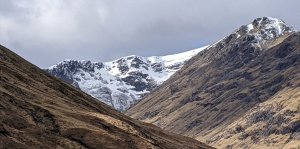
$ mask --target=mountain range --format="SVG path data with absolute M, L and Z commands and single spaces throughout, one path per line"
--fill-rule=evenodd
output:
M 277 148 L 290 149 L 300 148 L 300 32 L 295 30 L 280 19 L 269 17 L 262 17 L 242 26 L 224 38 L 209 46 L 174 55 L 145 57 L 132 55 L 109 62 L 99 62 L 68 60 L 63 61 L 47 69 L 43 70 L 28 62 L 5 47 L 0 46 L 0 148 L 75 148 L 82 149 L 105 148 L 194 149 L 209 149 L 214 147 L 228 149 L 234 148 L 269 149 Z
M 133 55 L 125 57 L 109 62 L 95 62 L 87 61 L 65 60 L 45 70 L 52 75 L 76 87 L 98 99 L 108 105 L 111 106 L 120 111 L 124 111 L 134 104 L 151 91 L 161 84 L 182 67 L 184 63 L 207 47 L 200 48 L 177 54 L 164 56 L 160 56 L 144 57 Z

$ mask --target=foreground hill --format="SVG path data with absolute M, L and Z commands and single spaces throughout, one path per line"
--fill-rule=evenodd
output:
M 80 91 L 45 73 L 44 71 L 29 63 L 4 47 L 0 46 L 0 144 L 0 148 L 27 148 L 60 149 L 70 148 L 74 149 L 78 148 L 82 149 L 89 148 L 93 149 L 100 148 L 114 148 L 118 149 L 122 148 L 176 148 L 180 149 L 185 148 L 210 148 L 205 145 L 195 140 L 165 132 L 153 125 L 138 122 L 112 109 L 99 101 Z
M 199 54 L 186 63 L 186 65 L 155 91 L 140 102 L 135 106 L 127 111 L 127 114 L 137 119 L 152 123 L 164 129 L 195 138 L 202 141 L 219 148 L 300 148 L 300 33 L 295 31 L 289 27 L 282 21 L 278 19 L 267 17 L 256 19 L 248 25 L 245 25 Z
M 126 110 L 155 88 L 160 85 L 183 66 L 185 62 L 207 47 L 201 48 L 173 55 L 161 56 L 143 57 L 134 55 L 125 57 L 109 62 L 95 62 L 87 61 L 65 60 L 53 66 L 46 70 L 47 72 L 76 87 L 96 98 L 108 105 L 120 111 L 124 111 Z

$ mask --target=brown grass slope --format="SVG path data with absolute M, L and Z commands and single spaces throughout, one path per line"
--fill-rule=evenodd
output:
M 58 148 L 83 148 L 81 149 L 89 148 L 93 149 L 106 148 L 123 148 L 172 148 L 211 148 L 195 140 L 165 132 L 153 125 L 139 122 L 132 119 L 112 109 L 88 95 L 70 86 L 55 78 L 50 76 L 37 67 L 31 64 L 4 47 L 0 45 L 0 144 L 0 148 L 47 148 L 51 149 Z
M 223 148 L 285 148 L 300 147 L 300 38 L 300 32 L 296 33 L 289 33 L 275 40 L 265 44 L 263 49 L 252 47 L 249 43 L 252 39 L 247 35 L 243 35 L 238 39 L 234 38 L 235 34 L 229 35 L 226 39 L 214 46 L 200 53 L 189 61 L 185 66 L 155 91 L 133 107 L 127 111 L 127 114 L 137 119 L 152 123 L 165 129 L 177 133 L 196 138 L 213 146 Z

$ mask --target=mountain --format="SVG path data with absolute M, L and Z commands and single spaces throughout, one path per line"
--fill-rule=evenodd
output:
M 111 106 L 120 111 L 124 111 L 139 100 L 145 95 L 161 84 L 184 65 L 185 62 L 207 47 L 201 48 L 173 55 L 163 56 L 142 57 L 133 55 L 125 57 L 109 62 L 96 62 L 86 61 L 66 60 L 55 65 L 46 70 L 50 74 L 59 78 L 66 82 L 67 82 L 98 99 L 108 105 Z
M 166 130 L 195 138 L 218 148 L 300 148 L 300 142 L 300 33 L 294 30 L 279 19 L 268 17 L 258 18 L 249 24 L 242 26 L 231 34 L 201 52 L 190 60 L 167 81 L 125 113 L 132 117 L 143 121 L 152 123 Z
M 75 88 L 51 76 L 42 70 L 26 61 L 3 46 L 0 46 L 0 144 L 0 148 L 4 149 L 9 148 L 30 149 L 34 148 L 41 149 L 69 149 L 93 149 L 97 148 L 122 149 L 152 148 L 150 149 L 167 148 L 172 149 L 176 148 L 180 149 L 185 148 L 211 148 L 195 140 L 166 132 L 153 125 L 139 122 L 128 117 L 116 111 L 108 106 Z

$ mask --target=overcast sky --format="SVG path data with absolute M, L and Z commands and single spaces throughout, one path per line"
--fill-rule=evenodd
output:
M 70 59 L 100 61 L 109 61 L 127 55 L 137 55 L 146 56 L 171 54 L 186 51 L 206 45 L 211 44 L 230 33 L 242 25 L 247 24 L 257 17 L 268 16 L 279 18 L 283 20 L 288 24 L 298 30 L 300 29 L 300 0 L 0 0 L 0 43 L 22 56 L 31 62 L 43 68 L 50 66 L 64 59 Z

